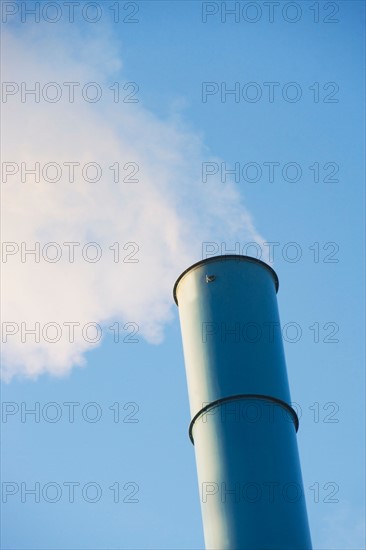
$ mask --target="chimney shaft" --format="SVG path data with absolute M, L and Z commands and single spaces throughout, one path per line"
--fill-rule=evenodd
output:
M 247 256 L 230 255 L 213 257 L 194 264 L 179 277 L 174 288 L 174 298 L 179 307 L 179 312 L 192 420 L 189 429 L 189 435 L 195 447 L 197 469 L 206 549 L 214 550 L 310 550 L 311 545 L 296 437 L 298 419 L 291 403 L 277 303 L 278 278 L 272 268 L 263 262 Z

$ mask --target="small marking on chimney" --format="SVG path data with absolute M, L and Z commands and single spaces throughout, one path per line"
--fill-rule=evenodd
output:
M 206 283 L 213 282 L 216 278 L 216 276 L 214 275 L 206 275 Z

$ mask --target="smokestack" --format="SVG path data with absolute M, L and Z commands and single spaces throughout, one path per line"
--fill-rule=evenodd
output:
M 311 544 L 296 436 L 299 422 L 291 403 L 277 303 L 278 278 L 273 269 L 264 262 L 247 256 L 228 255 L 212 257 L 194 264 L 181 274 L 174 286 L 174 298 L 179 310 L 191 413 L 189 435 L 195 450 L 206 550 L 310 550 Z

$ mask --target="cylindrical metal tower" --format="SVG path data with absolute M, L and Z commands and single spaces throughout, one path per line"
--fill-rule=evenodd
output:
M 214 550 L 310 550 L 311 545 L 296 437 L 298 419 L 291 403 L 277 303 L 278 278 L 272 268 L 263 262 L 247 256 L 229 255 L 213 257 L 196 263 L 181 274 L 174 286 L 174 298 L 179 307 L 179 311 L 192 420 L 189 429 L 189 434 L 195 448 L 206 549 Z

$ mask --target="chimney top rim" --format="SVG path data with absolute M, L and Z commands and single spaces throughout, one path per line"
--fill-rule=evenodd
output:
M 174 284 L 173 293 L 174 301 L 178 307 L 177 288 L 180 282 L 185 275 L 189 272 L 203 265 L 211 263 L 217 261 L 225 261 L 229 260 L 244 261 L 260 264 L 267 269 L 271 273 L 275 283 L 276 293 L 278 292 L 279 286 L 279 280 L 277 275 L 274 269 L 270 265 L 263 261 L 253 257 L 244 255 L 229 254 L 227 255 L 221 255 L 213 256 L 209 258 L 203 259 L 193 264 L 183 271 L 179 276 Z

